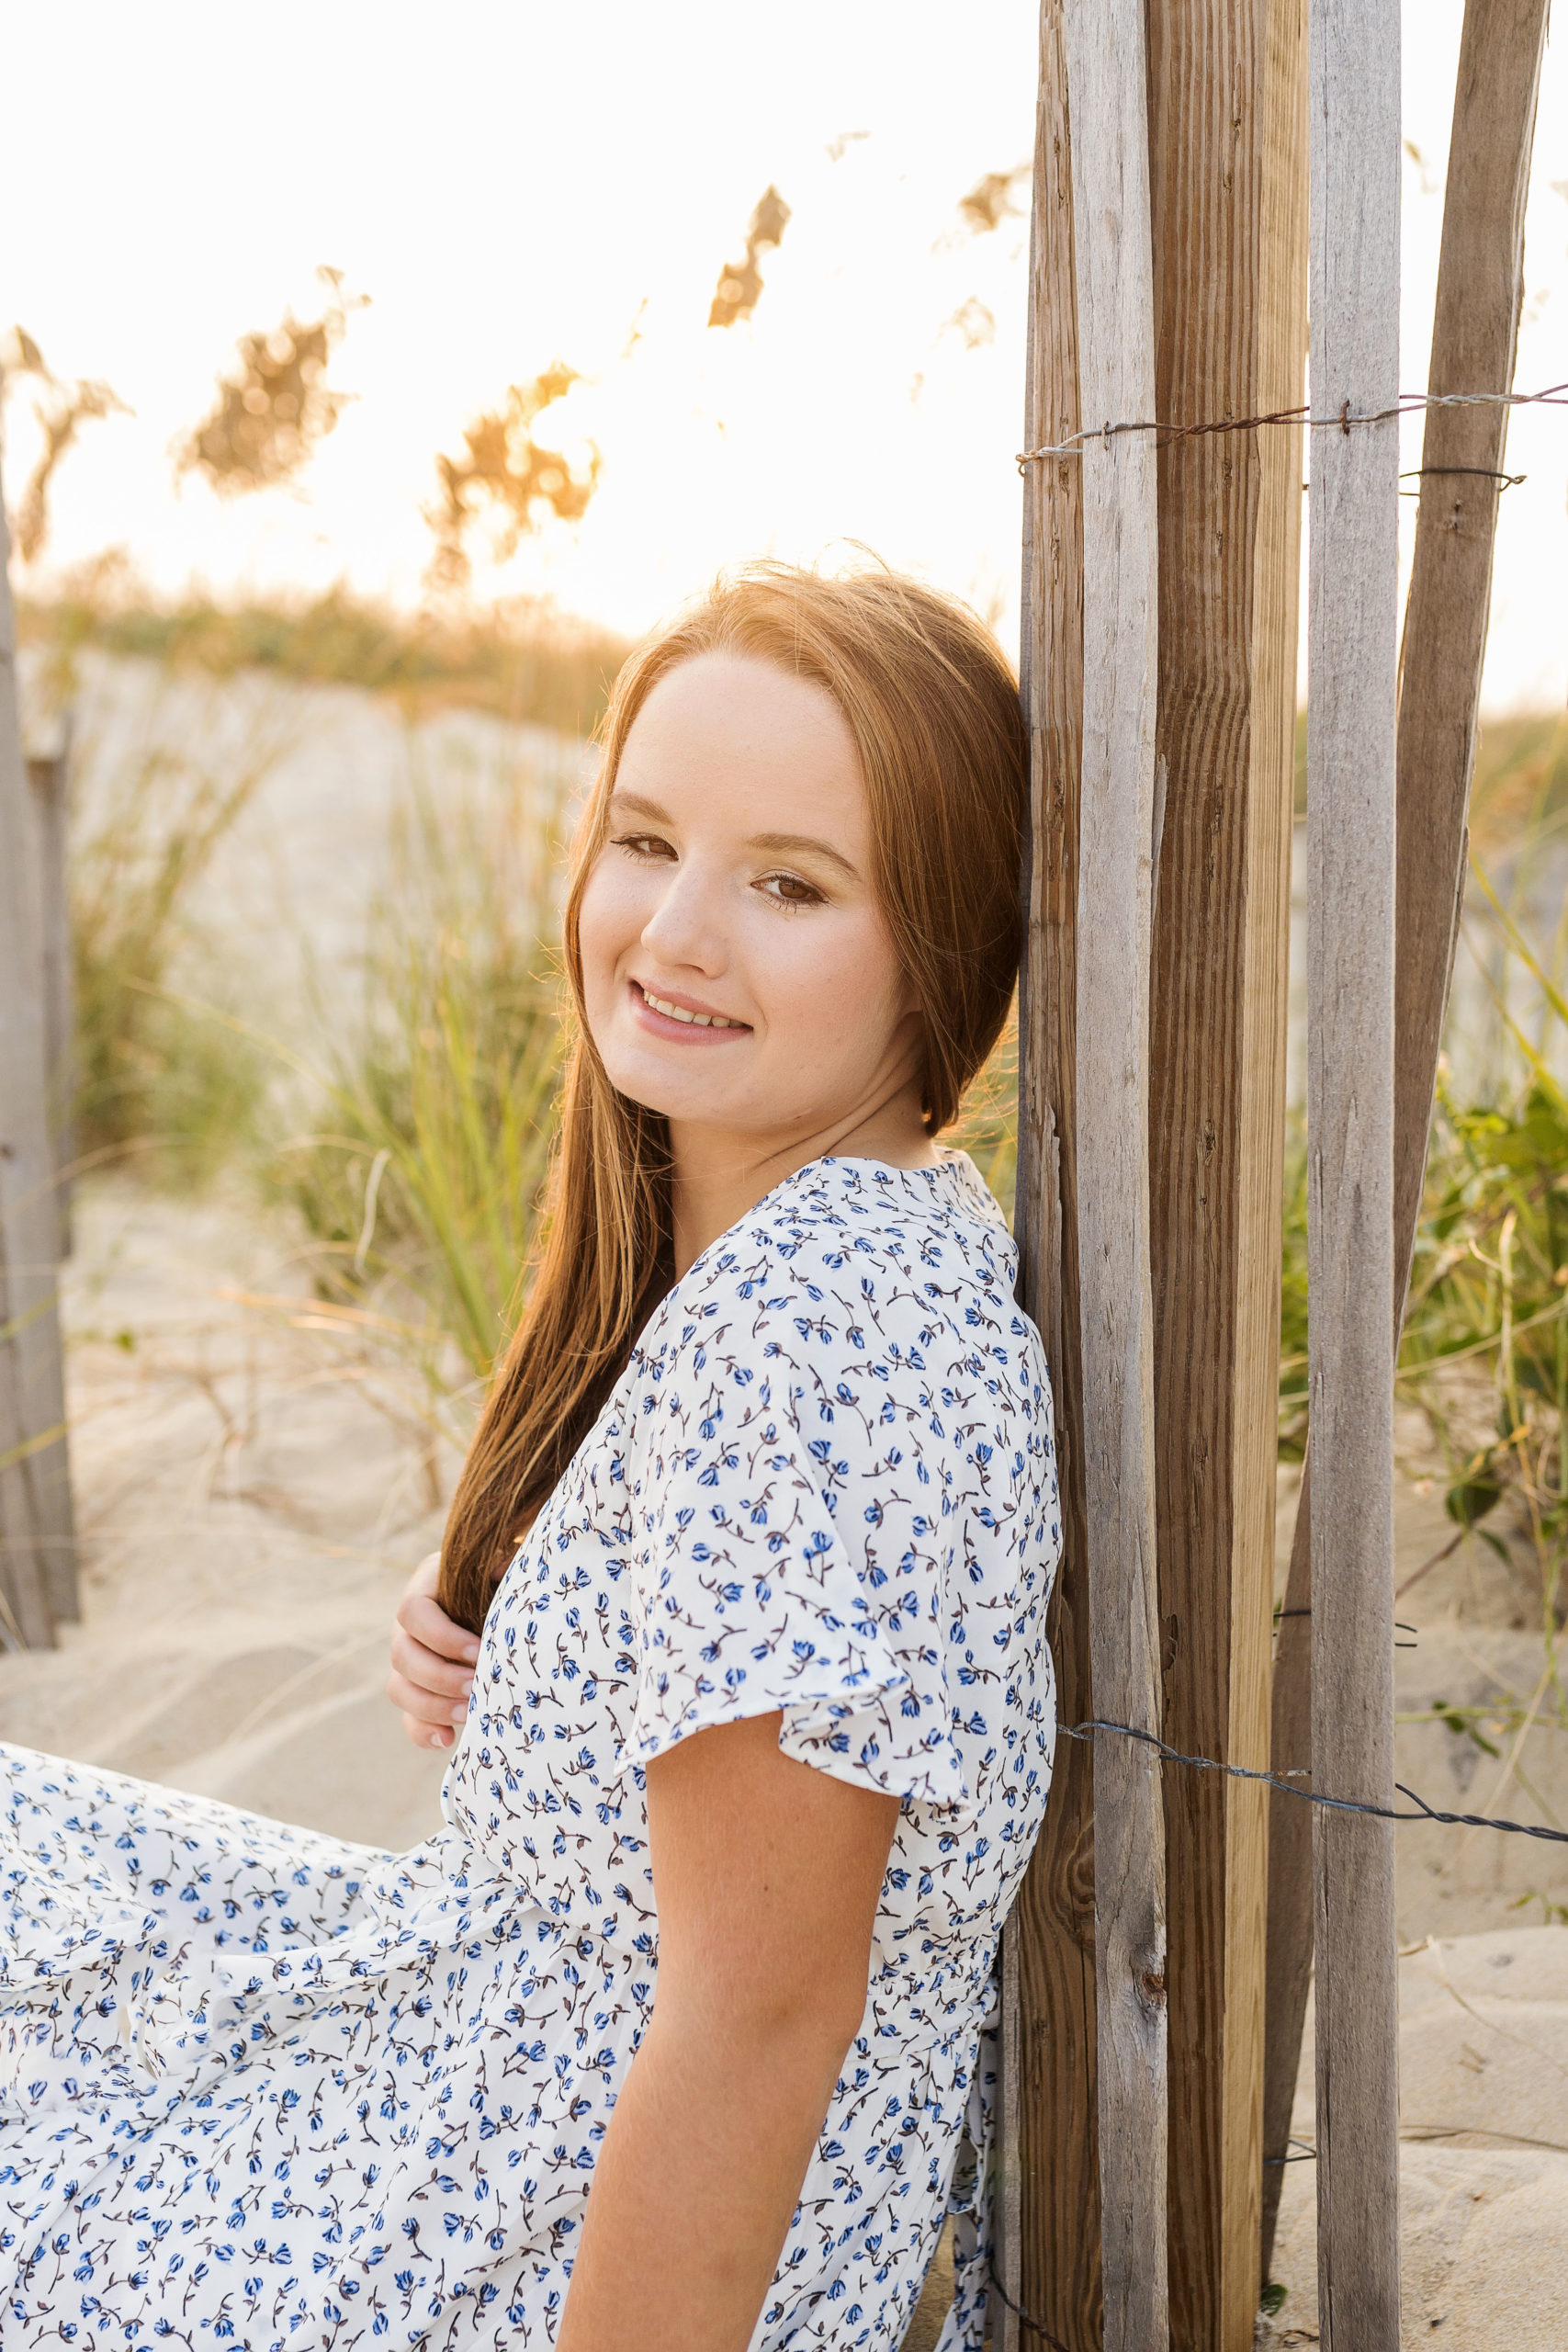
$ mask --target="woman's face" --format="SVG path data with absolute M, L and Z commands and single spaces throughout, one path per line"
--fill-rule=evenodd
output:
M 669 1117 L 679 1146 L 682 1129 L 707 1129 L 770 1149 L 843 1132 L 916 1077 L 920 1057 L 919 1012 L 872 889 L 872 828 L 853 735 L 827 692 L 754 658 L 716 653 L 696 657 L 668 673 L 649 695 L 627 734 L 609 811 L 609 835 L 587 882 L 580 916 L 587 1023 L 611 1080 L 623 1094 Z

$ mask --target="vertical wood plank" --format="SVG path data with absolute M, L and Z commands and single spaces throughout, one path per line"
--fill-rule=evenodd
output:
M 1398 436 L 1394 422 L 1312 431 L 1309 595 L 1308 904 L 1309 1369 L 1314 1474 L 1312 1517 L 1313 1784 L 1322 1794 L 1385 1807 L 1393 1803 L 1393 960 Z M 1327 2352 L 1397 2352 L 1399 2342 L 1397 1992 L 1393 1823 L 1314 1808 L 1320 2329 Z M 1399 0 L 1312 0 L 1310 18 L 1312 402 L 1314 418 L 1381 411 L 1397 398 L 1401 123 Z
M 1151 1148 L 1158 1542 L 1165 1735 L 1178 1748 L 1261 1770 L 1268 1753 L 1290 840 L 1301 492 L 1301 435 L 1292 429 L 1168 441 L 1159 457 L 1159 759 L 1165 777 L 1154 950 Z M 1158 416 L 1179 422 L 1258 414 L 1301 402 L 1305 355 L 1305 23 L 1302 0 L 1150 0 L 1149 96 Z M 1263 1789 L 1214 1776 L 1168 1772 L 1165 1790 L 1169 1919 L 1169 2245 L 1172 2341 L 1249 2352 L 1258 2309 L 1266 1815 Z
M 54 1157 L 45 1104 L 41 955 L 35 911 L 28 903 L 32 824 L 19 730 L 13 616 L 8 582 L 8 530 L 0 512 L 0 1581 L 12 1622 L 6 1632 L 33 1647 L 52 1643 L 51 1585 L 73 1553 L 62 1360 L 55 1289 Z
M 51 1203 L 54 1222 L 51 1253 L 59 1261 L 70 1254 L 72 1187 L 69 1169 L 75 1153 L 73 1110 L 74 1037 L 74 973 L 67 880 L 67 820 L 70 731 L 54 757 L 27 761 L 34 851 L 31 883 L 42 1002 L 45 1110 L 51 1162 Z M 80 1613 L 71 1493 L 68 1481 L 61 1480 L 56 1493 L 44 1498 L 54 1526 L 42 1566 L 53 1623 L 76 1620 Z
M 1085 1521 L 1076 1131 L 1077 943 L 1083 703 L 1082 461 L 1071 457 L 1025 468 L 1021 677 L 1032 759 L 1021 989 L 1018 1219 L 1024 1303 L 1043 1335 L 1055 1398 L 1064 1545 L 1054 1605 L 1053 1643 L 1059 1719 L 1077 1723 L 1092 1713 Z M 1046 1819 L 1011 1921 L 1019 1993 L 1010 2062 L 1017 2088 L 1017 2144 L 1003 2151 L 1018 2176 L 1018 2232 L 1004 2284 L 1072 2352 L 1089 2352 L 1100 2343 L 1092 1758 L 1087 1744 L 1059 1741 Z M 1031 257 L 1025 447 L 1061 443 L 1079 429 L 1071 140 L 1062 0 L 1042 0 Z M 1000 2352 L 1018 2352 L 1018 2322 L 1006 2318 Z
M 1403 644 L 1399 715 L 1395 952 L 1394 1274 L 1401 1320 L 1416 1238 L 1439 1046 L 1466 865 L 1466 831 L 1498 500 L 1508 412 L 1499 404 L 1428 412 L 1422 465 L 1449 469 L 1424 477 Z M 1525 205 L 1550 0 L 1467 0 L 1457 76 L 1428 381 L 1431 391 L 1511 390 L 1522 284 Z M 1271 1800 L 1263 2232 L 1264 2265 L 1271 2250 L 1296 2083 L 1313 1951 L 1311 1827 L 1307 1808 L 1280 1795 Z M 1303 1477 L 1276 1660 L 1272 1757 L 1276 1772 L 1310 1764 L 1310 1463 Z
M 1273 1792 L 1269 1802 L 1260 2256 L 1260 2276 L 1268 2279 L 1290 2141 L 1314 1942 L 1314 1808 L 1281 1792 Z M 1309 1452 L 1300 1486 L 1283 1609 L 1275 1644 L 1270 1733 L 1270 1771 L 1280 1777 L 1308 1775 L 1298 1785 L 1309 1786 L 1312 1758 L 1311 1466 Z
M 1055 1398 L 1064 1545 L 1054 1605 L 1053 1646 L 1059 1720 L 1077 1723 L 1093 1713 L 1089 1642 L 1076 1143 L 1077 936 L 1083 706 L 1082 461 L 1068 458 L 1026 467 L 1021 675 L 1032 759 L 1021 989 L 1018 1219 L 1024 1303 L 1043 1335 Z M 1092 1757 L 1086 1743 L 1058 1741 L 1046 1819 L 1010 1926 L 1016 1951 L 1018 2006 L 1010 2061 L 1017 2088 L 1017 2143 L 1003 2150 L 1018 2177 L 1018 2243 L 1008 2250 L 1007 2290 L 1074 2352 L 1093 2352 L 1100 2341 Z M 1061 443 L 1079 429 L 1071 139 L 1062 0 L 1042 0 L 1031 259 L 1025 447 Z M 1000 2352 L 1018 2352 L 1019 2325 L 1007 2318 Z
M 69 740 L 57 753 L 26 761 L 34 821 L 39 923 L 41 944 L 47 1112 L 51 1125 L 57 1174 L 55 1196 L 60 1236 L 57 1253 L 63 1258 L 71 1253 L 71 1164 L 75 1155 L 72 1110 L 74 1023 L 73 951 L 67 879 Z
M 1157 629 L 1156 462 L 1149 435 L 1122 432 L 1083 446 L 1084 670 L 1077 947 L 1077 1169 L 1085 1464 L 1092 1687 L 1096 1714 L 1154 1734 L 1159 1723 L 1148 1195 L 1148 1035 Z M 1166 1957 L 1163 1812 L 1158 1762 L 1134 1741 L 1103 1736 L 1093 1747 L 1101 2261 L 1106 2352 L 1159 2352 L 1168 2340 L 1166 2266 Z M 1064 17 L 1070 107 L 1080 393 L 1086 422 L 1148 419 L 1155 394 L 1144 0 L 1068 0 Z
M 1424 470 L 1403 647 L 1398 750 L 1399 861 L 1396 893 L 1395 1033 L 1399 1040 L 1395 1103 L 1395 1274 L 1401 1315 L 1419 1208 L 1440 1037 L 1466 866 L 1466 823 L 1488 615 L 1498 499 L 1508 411 L 1493 404 L 1427 411 L 1421 463 Z M 1428 379 L 1431 392 L 1511 390 L 1522 287 L 1525 209 L 1550 0 L 1467 0 L 1458 71 Z

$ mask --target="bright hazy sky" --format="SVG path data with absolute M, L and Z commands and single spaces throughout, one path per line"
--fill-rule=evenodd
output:
M 658 11 L 623 0 L 271 1 L 261 11 L 192 0 L 53 0 L 7 12 L 5 59 L 11 102 L 0 153 L 0 324 L 23 323 L 59 376 L 105 378 L 136 413 L 87 427 L 56 479 L 52 565 L 121 545 L 161 589 L 198 580 L 219 593 L 354 586 L 412 603 L 427 560 L 434 453 L 459 448 L 462 424 L 559 355 L 586 379 L 537 426 L 540 441 L 595 440 L 604 459 L 600 490 L 581 526 L 551 525 L 478 588 L 551 593 L 562 605 L 636 632 L 739 555 L 827 556 L 851 539 L 969 595 L 1015 643 L 1026 221 L 966 235 L 956 202 L 983 175 L 1023 161 L 1032 141 L 1035 0 L 795 0 L 790 10 L 682 0 Z M 204 413 L 241 333 L 314 312 L 317 264 L 333 264 L 373 305 L 352 319 L 332 379 L 357 396 L 295 491 L 221 503 L 199 481 L 173 486 L 169 447 Z M 1568 410 L 1522 410 L 1510 424 L 1508 468 L 1529 478 L 1503 499 L 1488 679 L 1490 706 L 1561 706 L 1568 690 Z M 1404 199 L 1404 387 L 1424 381 L 1461 0 L 1407 0 Z M 1568 42 L 1559 36 L 1540 97 L 1517 385 L 1531 390 L 1568 378 Z M 705 323 L 721 264 L 740 255 L 751 207 L 773 181 L 794 211 L 753 321 L 717 332 Z M 17 495 L 33 448 L 26 387 L 13 401 L 7 486 Z

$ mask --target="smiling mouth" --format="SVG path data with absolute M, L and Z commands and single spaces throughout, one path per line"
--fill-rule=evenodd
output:
M 657 1016 L 660 1021 L 704 1031 L 750 1034 L 750 1024 L 710 1012 L 659 996 L 634 979 L 630 984 L 635 1001 L 646 1011 Z

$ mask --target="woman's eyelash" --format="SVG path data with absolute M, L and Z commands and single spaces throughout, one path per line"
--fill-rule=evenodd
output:
M 626 850 L 636 856 L 646 857 L 663 850 L 670 851 L 670 844 L 658 836 L 638 833 L 613 837 L 613 845 Z
M 824 903 L 823 894 L 798 874 L 784 872 L 760 876 L 758 885 L 774 904 L 789 910 L 800 910 Z M 773 884 L 789 884 L 806 895 L 794 896 L 773 891 L 766 887 Z
M 824 894 L 802 876 L 786 870 L 761 876 L 755 887 L 774 905 L 790 911 L 801 910 L 824 903 Z M 660 836 L 642 833 L 611 836 L 612 844 L 640 859 L 651 859 L 662 854 L 674 856 L 671 845 Z

